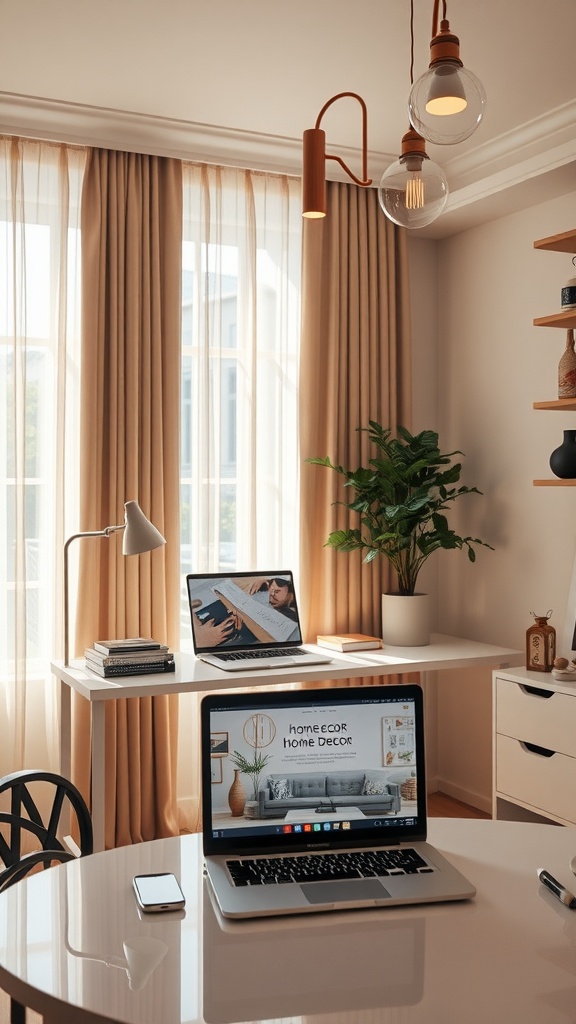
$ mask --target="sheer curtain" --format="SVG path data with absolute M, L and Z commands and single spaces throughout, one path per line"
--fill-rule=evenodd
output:
M 300 184 L 297 179 L 226 168 L 184 165 L 182 448 L 182 568 L 199 571 L 227 568 L 296 567 L 298 551 L 298 496 L 297 405 L 301 248 Z
M 183 251 L 181 489 L 182 544 L 181 557 L 182 582 L 186 572 L 244 569 L 293 569 L 298 580 L 299 520 L 298 392 L 302 227 L 299 179 L 227 168 L 185 164 L 183 168 Z M 182 698 L 180 779 L 192 780 L 189 801 L 192 828 L 198 822 L 197 698 Z M 182 589 L 182 647 L 190 646 L 190 623 L 184 585 Z
M 50 659 L 62 653 L 61 577 L 63 541 L 77 526 L 78 384 L 80 358 L 80 252 L 79 213 L 85 151 L 55 144 L 0 137 L 0 405 L 3 422 L 0 437 L 0 628 L 0 775 L 24 767 L 58 767 L 56 693 L 49 667 Z

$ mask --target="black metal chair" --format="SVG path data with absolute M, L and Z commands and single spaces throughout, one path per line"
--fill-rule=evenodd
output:
M 0 892 L 19 881 L 40 866 L 44 868 L 93 853 L 92 821 L 84 799 L 73 784 L 57 774 L 40 770 L 24 770 L 0 778 L 0 888 Z M 26 1012 L 22 1005 L 10 999 L 10 1024 L 25 1024 Z M 78 843 L 61 833 L 77 831 Z M 3 809 L 9 803 L 10 810 Z

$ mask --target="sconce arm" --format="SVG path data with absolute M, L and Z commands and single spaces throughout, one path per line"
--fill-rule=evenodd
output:
M 353 181 L 360 186 L 366 187 L 372 184 L 372 179 L 367 177 L 367 110 L 365 102 L 359 94 L 352 92 L 341 92 L 330 98 L 324 105 L 318 115 L 316 121 L 315 128 L 318 129 L 323 116 L 327 109 L 337 100 L 344 97 L 350 97 L 356 99 L 360 103 L 362 110 L 362 169 L 363 179 L 359 178 L 352 172 L 343 159 L 335 155 L 325 154 L 325 160 L 331 159 L 338 162 Z

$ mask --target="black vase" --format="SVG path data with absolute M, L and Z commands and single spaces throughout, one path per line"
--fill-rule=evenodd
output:
M 576 478 L 576 430 L 564 430 L 563 435 L 564 439 L 562 445 L 553 451 L 550 457 L 549 463 L 553 473 L 558 477 L 562 479 L 569 479 Z

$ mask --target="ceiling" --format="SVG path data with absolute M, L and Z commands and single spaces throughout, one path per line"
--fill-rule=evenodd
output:
M 360 93 L 368 107 L 369 174 L 377 183 L 388 164 L 398 156 L 401 137 L 408 127 L 406 103 L 410 85 L 410 0 L 180 0 L 0 0 L 0 32 L 4 42 L 0 73 L 0 131 L 178 155 L 193 159 L 301 173 L 301 131 L 314 125 L 319 110 L 332 95 L 345 90 Z M 487 95 L 486 115 L 475 135 L 457 147 L 428 146 L 428 153 L 447 173 L 451 193 L 445 214 L 420 234 L 438 238 L 477 223 L 574 190 L 576 185 L 576 1 L 571 0 L 449 0 L 447 13 L 452 31 L 460 38 L 462 60 L 483 82 Z M 361 110 L 354 100 L 344 99 L 330 107 L 323 120 L 329 152 L 338 153 L 360 174 Z M 428 67 L 433 1 L 414 0 L 414 78 Z M 329 176 L 340 177 L 337 163 L 328 161 Z

